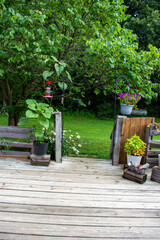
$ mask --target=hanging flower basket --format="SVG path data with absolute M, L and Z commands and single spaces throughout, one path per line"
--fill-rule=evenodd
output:
M 121 114 L 126 115 L 130 115 L 132 111 L 134 105 L 130 105 L 124 104 L 121 103 L 120 106 L 120 110 Z
M 128 93 L 124 93 L 122 94 L 118 94 L 118 98 L 120 101 L 120 110 L 121 114 L 126 115 L 130 115 L 132 111 L 133 107 L 136 108 L 138 101 L 141 100 L 141 96 L 140 98 L 139 94 L 137 94 L 133 93 L 132 95 Z

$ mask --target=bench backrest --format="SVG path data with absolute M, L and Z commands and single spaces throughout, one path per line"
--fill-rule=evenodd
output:
M 32 132 L 32 128 L 23 127 L 11 126 L 0 126 L 0 137 L 9 138 L 14 138 L 27 139 L 31 139 L 31 137 L 28 137 L 28 134 Z
M 9 142 L 9 146 L 15 151 L 6 150 L 4 149 L 6 145 L 5 143 L 6 143 L 3 139 L 7 138 L 16 139 L 29 139 L 34 140 L 34 138 L 31 134 L 31 136 L 27 136 L 32 132 L 32 128 L 25 127 L 9 126 L 0 126 L 0 139 L 2 136 L 2 141 L 1 139 L 0 142 L 0 146 L 4 146 L 1 148 L 5 150 L 1 150 L 0 151 L 0 156 L 6 156 L 23 157 L 30 156 L 30 155 L 33 151 L 33 144 L 31 141 L 30 143 L 14 141 Z M 25 152 L 24 150 L 25 148 Z

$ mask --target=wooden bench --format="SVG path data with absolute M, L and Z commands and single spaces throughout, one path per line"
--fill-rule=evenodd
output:
M 0 126 L 0 137 L 6 138 L 19 139 L 31 139 L 33 142 L 34 138 L 35 137 L 28 137 L 28 134 L 32 132 L 32 128 L 9 126 Z M 18 150 L 16 151 L 14 151 L 0 150 L 0 156 L 4 156 L 23 157 L 30 157 L 30 156 L 33 152 L 33 143 L 31 143 L 14 141 L 10 143 L 10 146 L 13 148 Z M 55 119 L 55 130 L 56 134 L 55 139 L 55 158 L 56 162 L 61 163 L 62 161 L 62 135 L 61 116 L 61 112 L 53 112 L 52 114 L 54 115 Z M 5 146 L 5 144 L 3 142 L 3 140 L 0 140 L 0 146 Z M 22 149 L 30 150 L 28 152 L 23 150 L 23 152 Z
M 11 126 L 0 126 L 0 137 L 4 138 L 4 141 L 2 138 L 0 141 L 0 146 L 5 147 L 7 142 L 8 142 L 9 147 L 15 150 L 15 151 L 8 149 L 10 150 L 0 150 L 0 156 L 5 156 L 24 157 L 29 157 L 33 151 L 33 143 L 31 142 L 19 142 L 14 140 L 17 139 L 29 139 L 34 140 L 34 138 L 33 136 L 29 137 L 28 134 L 32 132 L 32 128 L 23 127 Z M 7 141 L 8 138 L 13 140 L 14 141 L 10 140 Z

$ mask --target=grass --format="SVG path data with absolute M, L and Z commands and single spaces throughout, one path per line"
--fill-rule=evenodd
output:
M 78 132 L 81 137 L 82 145 L 80 153 L 80 156 L 93 157 L 95 157 L 107 159 L 109 158 L 110 144 L 110 137 L 113 127 L 113 119 L 103 120 L 87 117 L 81 116 L 77 116 L 65 114 L 64 119 L 64 129 L 70 130 L 73 135 L 77 132 Z M 0 125 L 7 125 L 7 120 L 8 122 L 7 116 L 0 116 Z M 156 118 L 156 122 L 160 124 L 160 118 Z M 157 140 L 159 140 L 157 136 Z
M 71 130 L 73 134 L 77 132 L 78 132 L 81 137 L 82 143 L 82 147 L 80 152 L 81 154 L 79 155 L 85 155 L 88 157 L 96 157 L 108 159 L 109 158 L 110 144 L 110 137 L 113 127 L 113 120 L 102 120 L 85 117 L 81 117 L 69 115 L 65 115 L 64 118 L 64 129 Z

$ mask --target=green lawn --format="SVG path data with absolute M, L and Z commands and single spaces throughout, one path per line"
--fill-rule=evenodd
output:
M 82 141 L 82 145 L 81 152 L 82 155 L 93 156 L 91 157 L 96 156 L 100 158 L 107 158 L 109 157 L 110 145 L 110 137 L 113 127 L 113 120 L 102 120 L 83 117 L 78 117 L 70 116 L 66 115 L 64 118 L 64 126 L 67 130 L 71 130 L 73 134 L 74 133 L 78 132 L 81 137 Z

